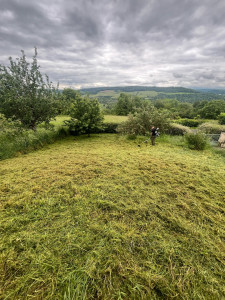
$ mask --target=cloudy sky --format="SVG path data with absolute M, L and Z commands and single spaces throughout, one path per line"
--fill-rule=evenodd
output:
M 61 88 L 66 87 L 81 88 L 79 87 L 141 85 L 199 87 L 217 87 L 225 88 L 225 0 L 77 0 L 0 0 L 0 64 L 8 65 L 8 56 L 19 57 L 21 49 L 25 50 L 28 60 L 34 54 L 34 46 L 38 47 L 38 60 L 43 73 L 47 73 L 53 82 L 59 81 Z

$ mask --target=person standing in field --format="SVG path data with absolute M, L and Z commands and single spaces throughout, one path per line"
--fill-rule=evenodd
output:
M 156 126 L 152 126 L 151 133 L 151 141 L 152 145 L 155 145 L 155 141 L 157 133 L 157 129 L 154 127 Z

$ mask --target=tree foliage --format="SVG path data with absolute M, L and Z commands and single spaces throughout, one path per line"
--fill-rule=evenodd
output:
M 72 103 L 76 98 L 77 97 L 79 97 L 79 92 L 71 88 L 65 88 L 62 92 L 60 96 L 60 103 L 59 112 L 60 114 L 64 114 L 68 115 L 70 112 L 70 110 Z
M 115 113 L 118 115 L 123 115 L 125 116 L 129 114 L 130 113 L 134 113 L 134 111 L 138 108 L 142 107 L 143 103 L 143 100 L 140 98 L 136 96 L 132 96 L 124 93 L 121 93 L 119 97 L 115 106 Z
M 202 118 L 211 119 L 217 119 L 220 114 L 221 113 L 225 112 L 225 101 L 223 100 L 216 100 L 208 102 L 203 106 L 203 108 L 199 110 L 200 115 Z
M 128 119 L 128 120 L 122 123 L 118 128 L 118 132 L 125 134 L 142 135 L 148 134 L 151 130 L 152 126 L 159 127 L 161 132 L 165 132 L 168 129 L 169 125 L 169 112 L 164 110 L 157 110 L 153 105 L 149 104 L 144 107 L 136 110 L 136 112 L 132 114 L 129 114 Z
M 81 97 L 78 93 L 73 101 L 71 107 L 70 115 L 72 119 L 64 122 L 69 126 L 70 131 L 75 134 L 79 134 L 86 133 L 89 135 L 97 130 L 101 129 L 102 128 L 103 120 L 104 118 L 100 108 L 100 105 L 97 99 L 91 99 L 87 96 L 83 97 Z
M 218 117 L 219 124 L 224 125 L 225 125 L 225 113 L 220 113 L 220 115 Z
M 40 71 L 40 67 L 37 62 L 37 50 L 35 47 L 35 52 L 31 64 L 27 62 L 24 51 L 22 51 L 22 56 L 14 61 L 10 56 L 9 61 L 10 63 L 8 67 L 0 65 L 0 112 L 4 114 L 8 118 L 20 120 L 23 126 L 33 129 L 35 129 L 37 125 L 43 122 L 49 122 L 51 118 L 57 114 L 57 90 L 49 80 L 47 75 L 43 76 Z

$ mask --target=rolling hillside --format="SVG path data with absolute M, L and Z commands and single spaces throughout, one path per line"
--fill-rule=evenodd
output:
M 208 89 L 198 90 L 181 87 L 161 87 L 133 86 L 127 87 L 101 87 L 97 88 L 81 89 L 82 94 L 88 93 L 92 97 L 97 97 L 99 101 L 103 104 L 113 104 L 117 99 L 122 92 L 147 99 L 153 100 L 170 98 L 171 99 L 176 99 L 182 102 L 188 102 L 193 103 L 199 100 L 206 100 L 225 99 L 225 95 L 224 90 L 212 90 Z

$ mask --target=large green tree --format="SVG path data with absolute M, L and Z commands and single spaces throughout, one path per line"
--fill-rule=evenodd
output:
M 71 119 L 65 122 L 69 127 L 70 131 L 74 133 L 74 134 L 78 134 L 87 133 L 89 136 L 91 132 L 92 133 L 93 133 L 102 128 L 104 117 L 101 111 L 100 105 L 97 99 L 92 99 L 87 96 L 83 97 L 80 96 L 82 95 L 77 94 L 75 99 L 73 101 L 71 106 L 70 113 Z
M 200 115 L 202 118 L 211 119 L 217 119 L 220 114 L 225 112 L 225 101 L 223 100 L 214 100 L 206 103 L 203 108 L 199 110 Z
M 10 56 L 9 61 L 9 66 L 0 65 L 0 112 L 4 114 L 8 118 L 20 120 L 23 126 L 33 129 L 35 129 L 37 125 L 43 122 L 48 123 L 52 117 L 56 116 L 57 112 L 57 103 L 58 91 L 49 80 L 47 75 L 42 76 L 37 60 L 37 50 L 35 47 L 35 53 L 31 63 L 27 62 L 24 51 L 22 51 L 22 56 L 14 61 Z

